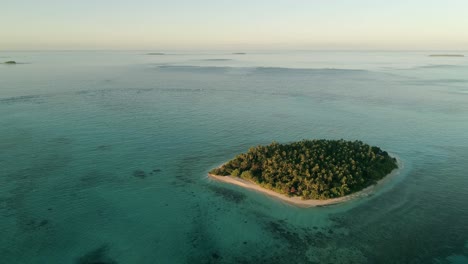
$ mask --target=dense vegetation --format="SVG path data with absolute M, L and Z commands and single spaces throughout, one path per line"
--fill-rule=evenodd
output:
M 397 167 L 396 159 L 389 156 L 387 152 L 383 151 L 379 148 L 365 144 L 361 141 L 329 140 L 305 140 L 288 144 L 281 144 L 274 142 L 267 146 L 259 146 L 250 148 L 247 153 L 240 154 L 220 167 L 211 170 L 210 174 L 225 176 L 230 175 L 254 182 L 268 189 L 291 196 L 299 196 L 305 199 L 326 199 L 344 196 L 360 190 L 375 183 L 384 177 Z

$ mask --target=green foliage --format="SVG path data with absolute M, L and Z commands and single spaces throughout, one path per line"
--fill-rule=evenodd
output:
M 391 157 L 384 151 L 377 147 L 370 146 L 360 141 L 330 140 L 304 140 L 288 144 L 281 144 L 274 142 L 267 146 L 259 146 L 250 148 L 247 153 L 240 154 L 222 166 L 211 170 L 211 174 L 225 176 L 230 175 L 252 181 L 264 187 L 283 194 L 300 196 L 304 199 L 325 199 L 341 197 L 360 190 L 374 183 L 384 177 L 397 167 L 396 159 Z
M 235 177 L 239 176 L 239 173 L 240 175 L 239 169 L 234 169 L 231 173 L 231 175 Z
M 251 171 L 247 170 L 245 171 L 243 171 L 240 176 L 241 178 L 249 180 L 253 180 L 253 175 Z M 232 176 L 234 176 L 233 174 Z

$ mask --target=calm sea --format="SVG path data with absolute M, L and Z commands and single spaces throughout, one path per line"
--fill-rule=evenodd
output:
M 0 65 L 0 263 L 79 263 L 170 263 L 468 263 L 468 57 L 429 57 L 433 52 L 250 52 L 242 56 L 227 52 L 168 52 L 164 55 L 147 55 L 147 51 L 70 52 L 0 52 L 0 61 L 15 60 L 18 65 Z M 207 179 L 207 171 L 254 145 L 314 138 L 360 140 L 380 147 L 399 157 L 404 165 L 399 174 L 371 196 L 336 206 L 300 209 L 254 192 Z

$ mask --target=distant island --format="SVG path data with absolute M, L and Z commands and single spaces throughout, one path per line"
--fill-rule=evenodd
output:
M 162 56 L 160 55 L 165 55 L 165 53 L 158 52 L 154 52 L 152 53 L 147 53 L 147 55 L 157 55 Z
M 304 140 L 287 144 L 281 144 L 274 142 L 266 146 L 258 146 L 250 148 L 247 153 L 239 154 L 233 159 L 218 167 L 211 170 L 209 176 L 219 180 L 264 192 L 293 203 L 307 205 L 317 205 L 326 204 L 333 199 L 333 203 L 343 201 L 349 196 L 375 184 L 393 171 L 398 168 L 397 160 L 378 147 L 368 145 L 360 141 L 330 140 L 321 140 Z M 318 200 L 318 203 L 307 203 L 307 200 Z
M 7 61 L 5 62 L 3 63 L 5 64 L 17 64 L 16 61 Z
M 433 54 L 429 55 L 429 57 L 464 57 L 464 55 L 460 54 Z
M 246 53 L 242 52 L 236 52 L 231 54 L 235 55 L 246 55 Z

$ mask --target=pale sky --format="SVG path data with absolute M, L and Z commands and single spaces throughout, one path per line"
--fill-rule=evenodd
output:
M 165 0 L 0 0 L 0 49 L 10 50 L 93 49 L 204 50 L 215 49 L 220 50 L 279 49 L 393 49 L 426 50 L 430 49 L 451 50 L 468 50 L 468 0 Z

